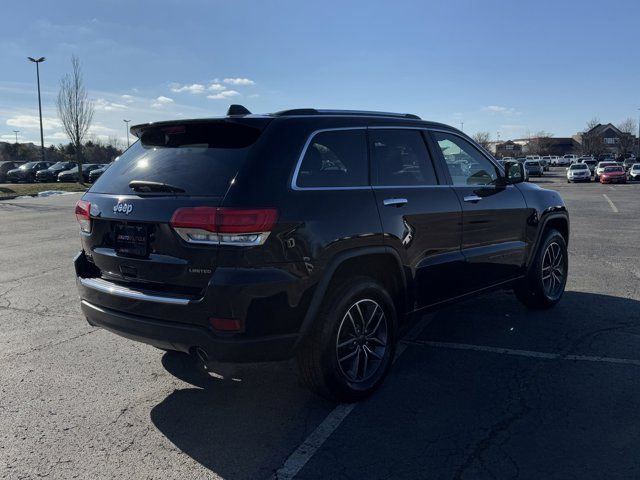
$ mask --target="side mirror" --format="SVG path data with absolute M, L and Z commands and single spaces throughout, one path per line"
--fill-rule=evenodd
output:
M 518 162 L 505 162 L 504 168 L 505 170 L 505 180 L 507 184 L 515 184 L 524 182 L 526 178 L 525 174 L 524 165 Z

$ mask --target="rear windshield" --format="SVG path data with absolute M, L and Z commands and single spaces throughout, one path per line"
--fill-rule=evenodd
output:
M 606 167 L 604 170 L 604 172 L 608 173 L 613 172 L 618 172 L 623 171 L 622 167 L 617 167 L 611 166 L 613 167 Z
M 185 195 L 204 196 L 220 196 L 224 194 L 246 158 L 249 152 L 261 133 L 260 129 L 244 125 L 221 121 L 208 123 L 162 126 L 144 129 L 139 140 L 120 156 L 113 163 L 99 178 L 90 190 L 95 193 L 126 194 L 137 193 L 128 186 L 131 181 L 143 181 L 167 184 L 184 191 Z

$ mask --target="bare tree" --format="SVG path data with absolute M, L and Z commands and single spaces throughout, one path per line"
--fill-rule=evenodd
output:
M 473 135 L 473 139 L 484 148 L 489 151 L 490 140 L 491 142 L 491 136 L 489 132 L 485 131 L 480 131 L 482 132 L 478 132 Z
M 527 150 L 530 154 L 535 155 L 539 155 L 543 156 L 551 154 L 551 150 L 553 146 L 553 134 L 543 131 L 538 132 L 532 137 L 530 139 L 527 146 Z
M 588 121 L 586 127 L 581 136 L 582 144 L 582 154 L 591 155 L 597 158 L 597 157 L 605 152 L 605 148 L 600 137 L 592 132 L 593 129 L 600 124 L 599 120 L 595 117 Z
M 60 88 L 57 99 L 57 107 L 59 116 L 65 131 L 75 148 L 76 158 L 78 165 L 78 181 L 83 184 L 82 168 L 82 146 L 85 138 L 91 125 L 94 113 L 94 106 L 92 101 L 88 98 L 88 94 L 84 84 L 80 62 L 77 56 L 73 55 L 71 59 L 72 67 L 72 74 L 67 74 L 61 79 Z
M 637 124 L 634 118 L 629 117 L 619 124 L 617 127 L 622 133 L 622 135 L 619 139 L 617 146 L 619 155 L 624 156 L 634 150 L 635 142 L 635 134 L 637 130 Z

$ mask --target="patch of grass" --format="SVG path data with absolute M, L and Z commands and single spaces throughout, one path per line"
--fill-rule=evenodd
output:
M 43 183 L 21 184 L 7 184 L 0 186 L 0 199 L 8 197 L 12 197 L 26 195 L 36 195 L 40 192 L 49 190 L 53 190 L 75 192 L 84 192 L 89 187 L 76 183 L 56 183 Z

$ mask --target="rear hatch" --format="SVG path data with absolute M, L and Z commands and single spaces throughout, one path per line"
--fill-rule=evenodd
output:
M 95 275 L 107 280 L 145 289 L 197 297 L 202 294 L 215 269 L 219 246 L 208 238 L 198 237 L 191 232 L 199 230 L 176 228 L 176 218 L 182 221 L 181 226 L 191 227 L 189 213 L 216 211 L 239 170 L 251 153 L 268 121 L 265 117 L 231 119 L 172 122 L 133 127 L 132 131 L 140 138 L 104 172 L 83 198 L 90 213 L 90 232 L 83 233 L 82 238 L 84 250 L 89 260 L 97 267 Z

